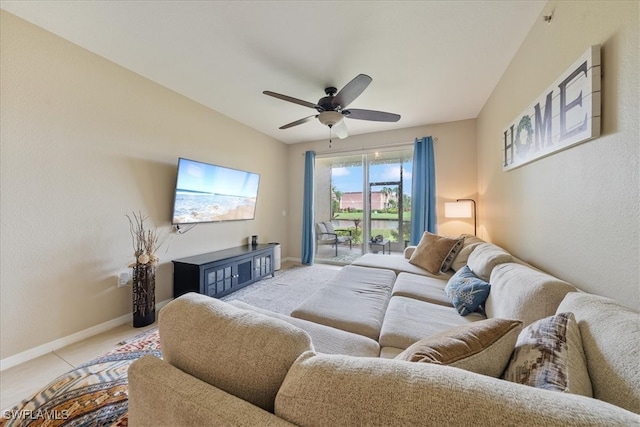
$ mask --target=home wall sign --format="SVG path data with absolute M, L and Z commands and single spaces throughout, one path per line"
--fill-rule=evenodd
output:
M 503 171 L 507 171 L 597 137 L 600 135 L 601 87 L 600 45 L 594 45 L 589 48 L 567 71 L 505 129 L 503 133 L 503 151 L 502 155 Z

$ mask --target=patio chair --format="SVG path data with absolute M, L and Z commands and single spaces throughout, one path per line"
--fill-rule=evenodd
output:
M 352 239 L 351 230 L 346 229 L 342 230 L 341 229 L 335 230 L 331 222 L 327 221 L 325 222 L 319 222 L 315 224 L 316 234 L 316 253 L 320 245 L 334 245 L 336 256 L 338 255 L 338 244 L 345 243 L 349 243 L 349 248 L 352 249 Z M 338 235 L 337 231 L 344 232 L 348 232 L 350 235 Z

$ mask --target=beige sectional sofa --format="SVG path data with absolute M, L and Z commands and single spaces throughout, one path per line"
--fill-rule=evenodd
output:
M 379 342 L 382 357 L 393 357 L 418 340 L 458 326 L 493 317 L 522 320 L 524 327 L 536 320 L 552 315 L 566 294 L 578 290 L 571 285 L 552 276 L 533 268 L 497 246 L 469 236 L 453 267 L 458 269 L 467 264 L 481 278 L 491 283 L 491 291 L 485 304 L 487 312 L 460 316 L 445 293 L 445 285 L 455 271 L 451 270 L 435 275 L 409 262 L 415 247 L 408 247 L 403 256 L 376 254 L 366 254 L 351 265 L 343 268 L 332 284 L 318 291 L 292 313 L 293 317 L 304 319 L 369 337 Z
M 433 275 L 408 262 L 414 248 L 408 248 L 404 256 L 367 254 L 354 265 L 343 268 L 332 284 L 313 295 L 288 317 L 240 303 L 229 304 L 197 294 L 188 294 L 166 305 L 158 316 L 164 360 L 146 356 L 133 364 L 129 372 L 131 425 L 465 425 L 640 425 L 640 370 L 637 359 L 640 349 L 640 315 L 609 299 L 584 293 L 567 283 L 527 265 L 496 246 L 468 236 L 450 271 Z M 568 346 L 571 360 L 582 360 L 590 397 L 528 386 L 462 369 L 459 364 L 421 363 L 406 361 L 416 346 L 459 329 L 509 319 L 518 323 L 518 331 L 558 313 L 572 313 L 578 345 Z M 492 284 L 483 312 L 460 316 L 444 292 L 448 279 L 465 264 Z M 476 364 L 508 363 L 486 358 L 484 350 L 472 355 Z M 511 351 L 514 342 L 501 341 Z M 502 364 L 493 371 L 502 372 Z

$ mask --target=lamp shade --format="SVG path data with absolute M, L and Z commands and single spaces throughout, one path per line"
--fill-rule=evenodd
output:
M 472 218 L 473 208 L 472 201 L 466 201 L 453 202 L 445 202 L 445 218 Z

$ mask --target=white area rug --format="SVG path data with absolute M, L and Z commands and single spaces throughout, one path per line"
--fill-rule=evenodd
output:
M 341 265 L 346 265 L 350 264 L 357 259 L 362 256 L 362 252 L 360 246 L 354 246 L 352 250 L 341 245 L 337 255 L 335 253 L 335 249 L 330 247 L 321 247 L 315 255 L 315 260 L 326 264 Z
M 272 311 L 288 315 L 305 299 L 317 290 L 321 288 L 335 277 L 339 271 L 339 267 L 320 264 L 315 264 L 311 266 L 294 266 L 275 272 L 275 277 L 261 280 L 220 299 L 224 301 L 236 300 Z

